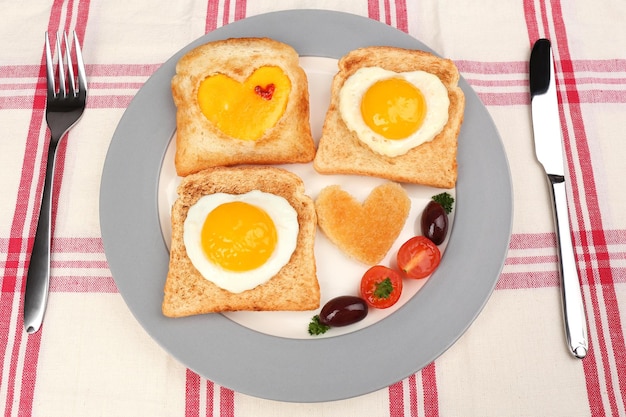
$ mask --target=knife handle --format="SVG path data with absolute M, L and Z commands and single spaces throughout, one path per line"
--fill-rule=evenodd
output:
M 569 217 L 567 203 L 565 181 L 564 177 L 559 175 L 547 175 L 551 185 L 554 208 L 554 214 L 556 229 L 558 262 L 560 279 L 563 311 L 567 341 L 570 351 L 577 358 L 584 358 L 588 350 L 588 343 L 586 319 L 577 267 L 574 255 L 574 250 L 569 225 Z

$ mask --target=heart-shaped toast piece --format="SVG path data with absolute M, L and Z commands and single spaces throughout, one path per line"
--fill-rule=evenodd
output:
M 399 183 L 388 182 L 374 188 L 362 204 L 336 184 L 322 189 L 315 202 L 316 211 L 320 228 L 328 238 L 332 242 L 349 256 L 368 265 L 375 265 L 383 259 L 397 238 L 403 228 L 409 213 L 411 203 L 406 192 Z
M 281 68 L 274 66 L 264 66 L 256 69 L 245 81 L 240 82 L 226 75 L 219 73 L 210 76 L 203 80 L 198 89 L 198 103 L 203 114 L 223 132 L 229 136 L 246 140 L 255 140 L 259 138 L 269 129 L 273 127 L 284 114 L 291 88 L 291 82 Z

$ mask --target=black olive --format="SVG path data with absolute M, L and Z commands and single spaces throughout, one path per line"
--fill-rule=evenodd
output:
M 321 310 L 319 317 L 321 323 L 333 327 L 346 326 L 357 322 L 364 319 L 368 313 L 368 307 L 365 301 L 359 297 L 353 296 L 339 296 L 328 301 Z
M 430 201 L 423 211 L 421 219 L 421 230 L 423 235 L 437 245 L 441 244 L 446 238 L 448 227 L 448 216 L 441 204 L 434 201 Z

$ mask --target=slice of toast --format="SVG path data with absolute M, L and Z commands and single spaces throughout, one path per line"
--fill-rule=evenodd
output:
M 250 166 L 246 167 L 220 167 L 205 170 L 185 177 L 177 189 L 179 197 L 173 205 L 171 218 L 172 234 L 169 268 L 164 289 L 162 311 L 165 316 L 178 317 L 215 312 L 247 310 L 255 311 L 302 310 L 312 310 L 318 308 L 320 303 L 320 289 L 316 274 L 314 247 L 317 220 L 313 201 L 304 192 L 304 185 L 301 179 L 293 173 L 279 168 Z M 183 226 L 189 208 L 202 196 L 217 193 L 243 194 L 253 190 L 258 190 L 280 196 L 286 199 L 296 211 L 299 227 L 296 248 L 289 261 L 276 275 L 257 287 L 238 293 L 232 293 L 219 287 L 201 275 L 188 258 L 183 240 Z
M 340 59 L 338 72 L 333 79 L 330 104 L 323 127 L 322 134 L 314 161 L 314 168 L 321 173 L 357 174 L 386 178 L 394 181 L 427 185 L 442 188 L 452 188 L 456 185 L 457 171 L 457 140 L 464 116 L 465 96 L 458 84 L 460 76 L 457 68 L 451 60 L 441 58 L 427 52 L 384 46 L 378 46 L 353 50 Z M 425 71 L 436 75 L 446 87 L 450 101 L 447 123 L 442 130 L 432 141 L 424 143 L 410 150 L 406 154 L 394 157 L 383 156 L 373 151 L 359 140 L 355 133 L 349 130 L 342 118 L 339 109 L 339 92 L 346 80 L 361 67 L 379 67 L 396 72 Z
M 309 118 L 309 97 L 307 76 L 300 66 L 298 53 L 289 45 L 267 38 L 232 38 L 208 43 L 191 50 L 180 59 L 176 67 L 176 73 L 171 82 L 173 99 L 177 109 L 176 118 L 177 122 L 175 166 L 179 176 L 185 176 L 209 167 L 243 164 L 270 164 L 310 162 L 315 154 L 315 146 L 311 133 Z M 238 139 L 227 135 L 203 114 L 198 103 L 198 90 L 203 80 L 212 75 L 222 74 L 242 83 L 257 69 L 266 66 L 279 66 L 291 81 L 291 87 L 284 112 L 278 121 L 257 140 Z M 241 123 L 255 123 L 255 120 L 240 120 Z
M 392 182 L 387 182 L 374 188 L 363 203 L 357 201 L 354 197 L 337 185 L 328 186 L 321 190 L 315 202 L 316 211 L 320 228 L 328 238 L 332 242 L 347 255 L 367 265 L 374 265 L 378 263 L 384 258 L 404 227 L 411 207 L 411 202 L 406 192 L 400 184 Z

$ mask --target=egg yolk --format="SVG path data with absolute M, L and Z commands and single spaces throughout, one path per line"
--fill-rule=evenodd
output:
M 217 207 L 207 215 L 201 233 L 201 242 L 203 250 L 210 261 L 228 270 L 242 272 L 254 269 L 264 264 L 272 254 L 275 248 L 277 240 L 277 233 L 275 225 L 271 218 L 263 209 L 245 202 L 236 201 L 223 204 Z
M 404 139 L 419 129 L 425 117 L 427 108 L 425 99 L 421 91 L 409 82 L 401 78 L 390 78 L 375 82 L 364 94 L 361 103 L 361 113 L 364 121 L 370 129 L 388 139 Z
M 218 73 L 205 78 L 199 86 L 197 98 L 200 109 L 204 116 L 226 134 L 232 137 L 245 140 L 257 140 L 269 129 L 273 127 L 284 114 L 291 89 L 291 81 L 281 68 L 273 66 L 264 66 L 257 69 L 242 83 L 226 75 Z

